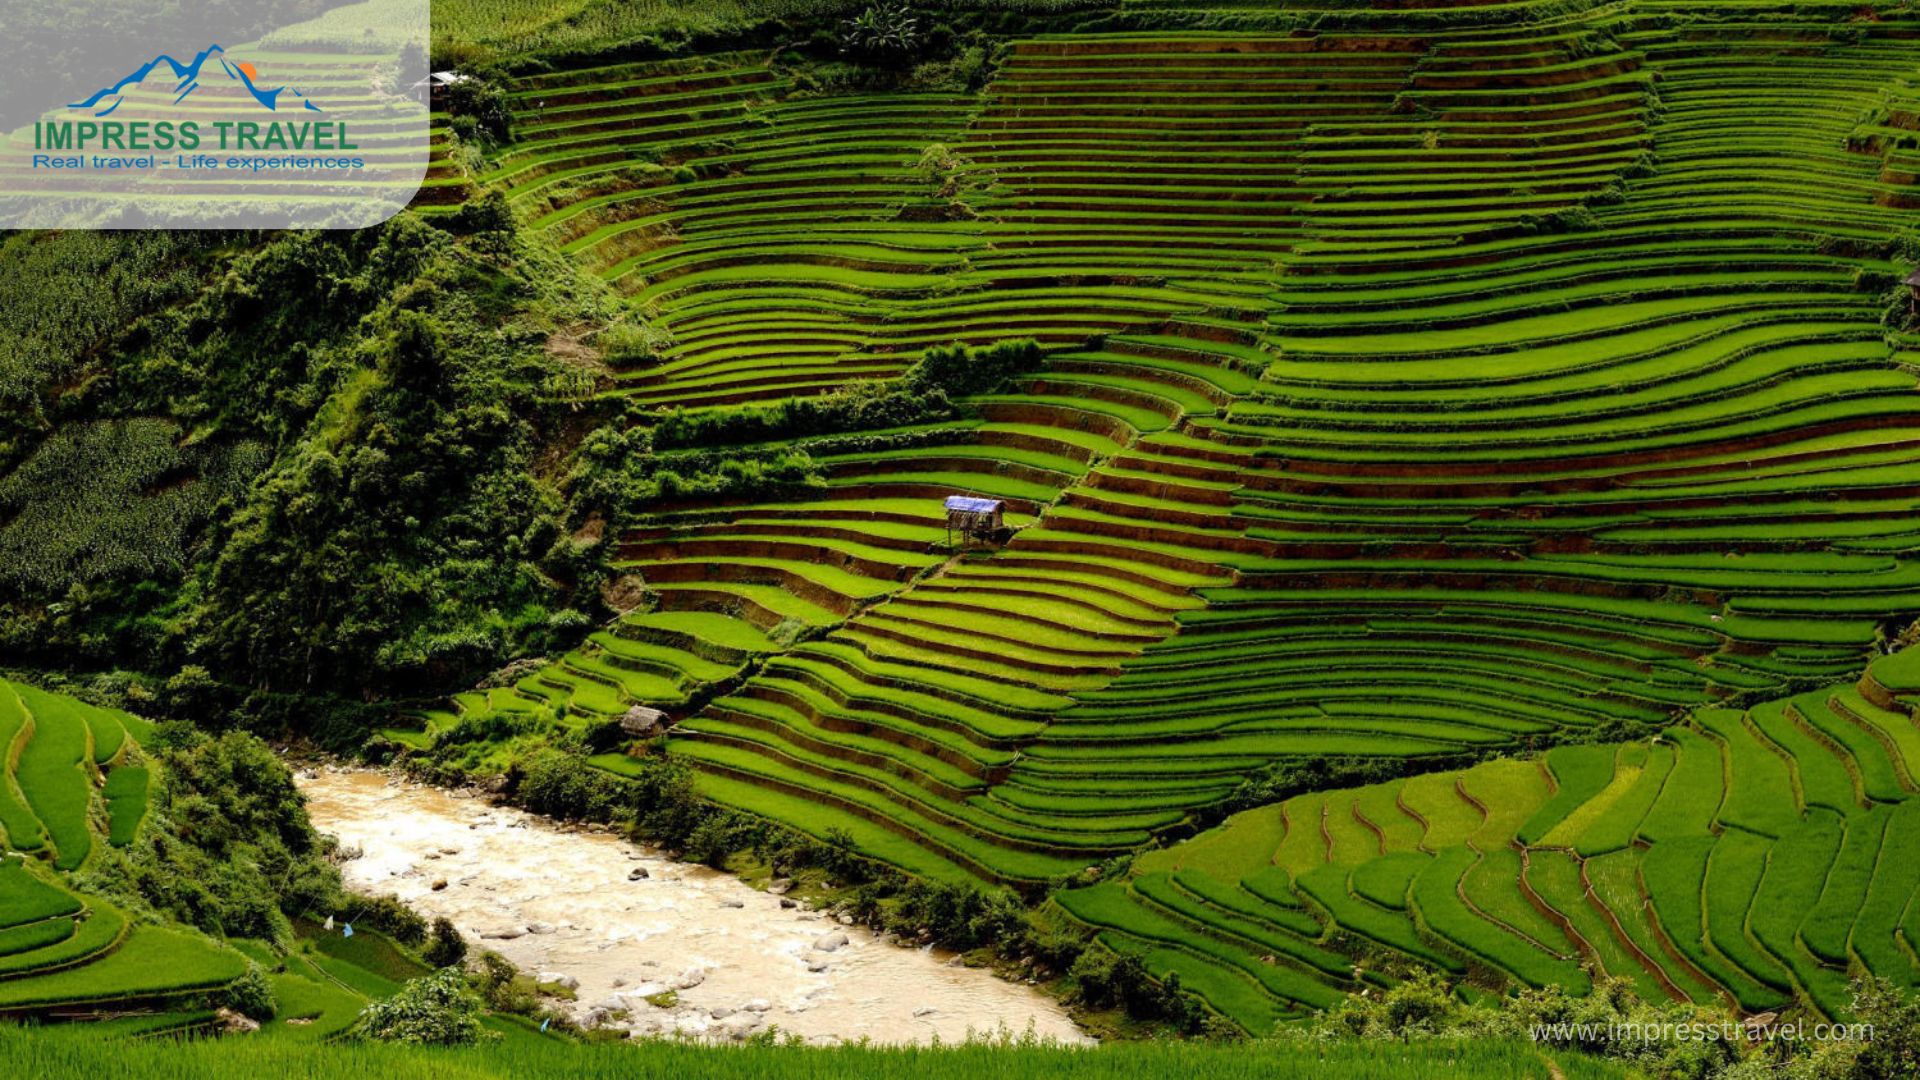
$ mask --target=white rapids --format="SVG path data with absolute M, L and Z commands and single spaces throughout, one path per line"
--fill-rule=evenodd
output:
M 707 867 L 680 862 L 606 832 L 560 826 L 545 818 L 362 769 L 324 769 L 301 775 L 314 826 L 363 853 L 342 865 L 347 886 L 360 892 L 395 894 L 425 916 L 449 918 L 474 945 L 497 951 L 531 974 L 578 981 L 573 1016 L 583 1023 L 601 1020 L 643 1035 L 738 1038 L 772 1029 L 817 1043 L 861 1040 L 894 1044 L 1009 1036 L 1076 1044 L 1090 1043 L 1055 1000 L 930 950 L 892 945 L 864 928 L 842 925 L 823 913 L 781 906 L 781 899 Z

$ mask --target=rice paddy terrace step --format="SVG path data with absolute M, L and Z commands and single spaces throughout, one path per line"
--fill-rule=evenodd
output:
M 1911 376 L 1879 325 L 1903 183 L 1867 116 L 1917 58 L 1904 30 L 1864 28 L 1857 42 L 1722 17 L 1670 25 L 1599 7 L 1542 23 L 1446 25 L 1409 10 L 1404 32 L 1087 34 L 1017 42 L 978 99 L 938 93 L 791 95 L 787 75 L 745 54 L 534 77 L 512 93 L 525 138 L 491 176 L 527 218 L 657 316 L 676 341 L 609 391 L 649 405 L 706 408 L 813 393 L 900 372 L 928 345 L 1034 336 L 1050 346 L 1047 367 L 1016 387 L 966 403 L 978 418 L 909 449 L 828 452 L 828 489 L 723 507 L 675 507 L 622 540 L 622 569 L 659 593 L 660 614 L 727 618 L 768 640 L 765 648 L 613 627 L 511 705 L 547 699 L 594 716 L 647 700 L 675 705 L 688 725 L 672 742 L 718 800 L 813 830 L 846 826 L 864 851 L 928 872 L 1024 882 L 1114 852 L 1122 836 L 1170 835 L 1264 762 L 1338 752 L 1438 762 L 1567 730 L 1639 730 L 1688 710 L 1844 677 L 1866 660 L 1881 621 L 1914 606 L 1911 459 L 1920 443 Z M 1709 754 L 1739 758 L 1826 815 L 1902 806 L 1911 779 L 1892 688 L 1867 683 L 1859 694 L 1699 717 L 1641 759 L 1610 758 L 1600 787 L 1522 860 L 1489 816 L 1545 799 L 1509 773 L 1413 795 L 1417 818 L 1372 795 L 1301 834 L 1297 873 L 1151 877 L 1103 895 L 1101 912 L 1151 911 L 1152 934 L 1087 920 L 1207 986 L 1252 1028 L 1355 985 L 1351 973 L 1296 965 L 1330 925 L 1436 963 L 1550 982 L 1584 959 L 1652 993 L 1755 1003 L 1830 996 L 1832 940 L 1756 931 L 1751 957 L 1668 924 L 1688 919 L 1677 867 L 1733 868 L 1748 852 L 1717 854 L 1719 819 L 1668 795 Z M 952 561 L 936 542 L 938 498 L 958 491 L 1006 499 L 1021 529 L 1003 550 Z M 932 141 L 960 156 L 958 205 L 935 206 L 914 166 Z M 1792 856 L 1859 859 L 1867 841 L 1833 833 Z M 1778 844 L 1797 824 L 1762 835 L 1744 798 L 1727 802 L 1732 828 Z M 1761 874 L 1746 895 L 1799 902 Z M 461 708 L 502 708 L 497 691 Z
M 1893 769 L 1918 751 L 1888 735 L 1844 743 L 1792 734 L 1791 709 L 1824 707 L 1842 715 L 1864 697 L 1843 683 L 1793 703 L 1769 702 L 1750 713 L 1705 709 L 1647 743 L 1561 747 L 1538 761 L 1504 760 L 1362 788 L 1311 793 L 1233 817 L 1225 827 L 1138 860 L 1128 879 L 1060 895 L 1062 908 L 1123 948 L 1172 945 L 1221 969 L 1214 1005 L 1255 1031 L 1272 1011 L 1303 1002 L 1304 983 L 1265 984 L 1260 998 L 1249 998 L 1237 979 L 1275 962 L 1326 986 L 1344 986 L 1353 935 L 1425 963 L 1482 971 L 1480 978 L 1538 984 L 1585 978 L 1567 965 L 1576 958 L 1655 997 L 1775 1009 L 1790 1002 L 1831 1017 L 1845 1014 L 1845 972 L 1855 964 L 1907 986 L 1920 982 L 1920 970 L 1898 942 L 1916 869 L 1882 855 L 1920 821 L 1911 788 L 1891 789 L 1888 801 L 1856 800 L 1846 776 Z M 1895 712 L 1865 704 L 1909 745 L 1918 727 L 1909 704 Z M 1877 663 L 1860 685 L 1872 694 L 1907 666 L 1901 653 Z M 1348 954 L 1347 963 L 1314 961 L 1314 949 Z
M 125 913 L 103 899 L 75 892 L 61 873 L 84 869 L 107 847 L 124 847 L 133 842 L 147 812 L 152 774 L 139 748 L 152 732 L 146 721 L 23 684 L 0 681 L 0 744 L 6 748 L 4 776 L 0 776 L 0 823 L 8 854 L 0 860 L 0 1013 L 16 1015 L 107 1001 L 168 1001 L 220 988 L 243 974 L 240 956 L 198 934 L 134 924 Z

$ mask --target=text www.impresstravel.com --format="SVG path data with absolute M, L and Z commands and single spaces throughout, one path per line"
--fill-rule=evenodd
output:
M 1675 1041 L 1770 1041 L 1872 1041 L 1874 1027 L 1870 1024 L 1715 1022 L 1620 1023 L 1589 1023 L 1567 1022 L 1531 1025 L 1529 1037 L 1539 1043 L 1589 1045 L 1627 1042 L 1655 1043 Z

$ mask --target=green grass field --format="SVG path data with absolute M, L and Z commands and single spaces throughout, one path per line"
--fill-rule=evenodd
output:
M 448 1050 L 348 1043 L 320 1050 L 268 1040 L 226 1040 L 187 1042 L 105 1040 L 79 1031 L 0 1029 L 0 1063 L 14 1075 L 50 1077 L 84 1076 L 103 1069 L 137 1080 L 152 1076 L 193 1080 L 240 1075 L 271 1075 L 294 1078 L 352 1075 L 392 1080 L 452 1075 L 477 1078 L 607 1077 L 624 1076 L 851 1078 L 898 1075 L 903 1071 L 930 1078 L 994 1075 L 1083 1078 L 1090 1080 L 1179 1074 L 1288 1080 L 1333 1074 L 1371 1080 L 1412 1080 L 1444 1073 L 1496 1080 L 1599 1080 L 1627 1074 L 1572 1054 L 1548 1058 L 1530 1046 L 1510 1043 L 1417 1042 L 1409 1045 L 1381 1044 L 1224 1046 L 1131 1044 L 1094 1051 L 1011 1046 L 980 1046 L 925 1049 L 752 1047 L 728 1048 L 656 1042 L 632 1046 L 574 1046 L 510 1043 L 484 1048 Z

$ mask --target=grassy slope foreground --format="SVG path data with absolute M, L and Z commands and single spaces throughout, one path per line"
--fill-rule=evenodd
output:
M 0 1066 L 15 1076 L 78 1077 L 109 1073 L 129 1079 L 196 1080 L 259 1074 L 298 1080 L 349 1075 L 407 1080 L 454 1076 L 468 1080 L 672 1076 L 694 1080 L 775 1077 L 843 1080 L 909 1074 L 918 1077 L 1034 1076 L 1070 1080 L 1182 1075 L 1269 1080 L 1298 1080 L 1329 1075 L 1365 1080 L 1418 1080 L 1445 1073 L 1491 1080 L 1596 1080 L 1628 1075 L 1607 1064 L 1562 1053 L 1551 1064 L 1537 1049 L 1516 1043 L 1431 1041 L 1406 1044 L 1285 1045 L 1212 1047 L 1192 1044 L 1131 1044 L 1091 1051 L 1026 1047 L 901 1048 L 707 1047 L 659 1042 L 639 1046 L 567 1047 L 521 1043 L 457 1050 L 359 1044 L 331 1047 L 323 1054 L 271 1042 L 225 1040 L 181 1045 L 103 1040 L 82 1031 L 24 1032 L 0 1026 Z

